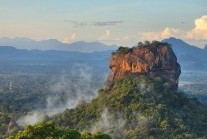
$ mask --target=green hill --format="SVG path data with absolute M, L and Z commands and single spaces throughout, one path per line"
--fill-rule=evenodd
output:
M 65 112 L 57 116 L 52 120 L 60 127 L 67 127 L 74 128 L 78 130 L 82 130 L 87 129 L 91 131 L 98 130 L 110 134 L 114 138 L 163 138 L 198 138 L 200 137 L 207 138 L 207 107 L 203 105 L 196 99 L 187 98 L 182 92 L 173 91 L 166 86 L 159 78 L 152 79 L 146 76 L 141 75 L 136 77 L 125 77 L 123 80 L 117 81 L 109 93 L 108 91 L 101 89 L 97 98 L 94 99 L 91 103 L 87 104 L 83 102 L 75 109 L 65 111 Z

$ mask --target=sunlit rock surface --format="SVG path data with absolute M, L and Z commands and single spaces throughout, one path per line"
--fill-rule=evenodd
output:
M 134 76 L 141 74 L 146 75 L 152 78 L 160 77 L 167 85 L 173 89 L 177 90 L 179 77 L 181 73 L 180 66 L 177 61 L 177 59 L 171 47 L 167 45 L 160 43 L 158 44 L 160 45 L 150 45 L 146 47 L 136 47 L 130 48 L 126 51 L 122 53 L 117 52 L 113 53 L 110 59 L 109 66 L 111 70 L 111 72 L 107 80 L 107 85 L 108 87 L 112 86 L 115 81 L 123 79 L 126 74 L 130 74 Z

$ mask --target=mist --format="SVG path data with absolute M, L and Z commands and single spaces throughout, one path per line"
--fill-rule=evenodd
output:
M 123 115 L 122 113 L 118 113 L 115 115 L 110 114 L 110 111 L 109 113 L 108 108 L 104 108 L 100 118 L 94 125 L 91 129 L 90 131 L 93 133 L 93 132 L 97 131 L 101 131 L 105 133 L 109 134 L 113 136 L 119 137 L 120 135 L 120 138 L 122 134 L 126 124 L 126 120 Z
M 124 112 L 112 113 L 111 114 L 107 107 L 105 107 L 102 112 L 101 116 L 98 121 L 95 122 L 95 123 L 90 130 L 90 132 L 95 133 L 93 132 L 100 131 L 106 133 L 110 135 L 114 138 L 122 138 L 125 134 L 129 134 L 130 130 L 134 130 L 138 125 L 139 129 L 143 129 L 147 128 L 152 124 L 153 118 L 144 116 L 142 114 L 134 112 L 131 113 L 131 118 L 132 118 L 135 120 L 131 123 L 129 123 L 127 118 L 126 117 L 123 113 Z M 129 130 L 124 130 L 127 129 Z
M 62 74 L 57 77 L 56 76 L 52 77 L 50 81 L 46 85 L 46 87 L 50 92 L 45 101 L 47 103 L 44 107 L 36 109 L 27 113 L 26 115 L 23 115 L 16 121 L 19 126 L 23 127 L 26 125 L 33 125 L 37 123 L 42 122 L 48 119 L 48 117 L 51 117 L 60 113 L 61 113 L 67 109 L 72 109 L 76 107 L 79 103 L 84 101 L 86 102 L 90 102 L 97 95 L 97 91 L 103 84 L 106 77 L 105 76 L 106 74 L 101 75 L 101 77 L 99 77 L 94 73 L 92 68 L 86 65 L 75 64 L 69 74 L 65 72 L 67 71 L 63 71 L 60 73 Z

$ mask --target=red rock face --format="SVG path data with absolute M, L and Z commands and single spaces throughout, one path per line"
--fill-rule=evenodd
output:
M 178 81 L 180 73 L 181 73 L 180 66 L 177 61 L 177 59 L 171 47 L 167 46 L 162 46 L 156 47 L 150 46 L 146 48 L 139 48 L 137 47 L 131 48 L 131 50 L 125 54 L 113 54 L 110 59 L 110 64 L 109 66 L 111 70 L 111 72 L 107 80 L 107 85 L 112 85 L 115 81 L 123 79 L 125 74 L 127 73 L 131 73 L 133 75 L 139 74 L 143 74 L 148 76 L 152 78 L 159 77 L 169 84 L 169 86 L 173 88 L 173 89 L 177 89 L 178 87 Z

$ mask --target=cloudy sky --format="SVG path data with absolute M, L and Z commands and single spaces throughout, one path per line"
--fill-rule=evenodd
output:
M 98 0 L 0 0 L 0 37 L 25 37 L 37 40 L 48 39 L 57 39 L 62 42 L 69 43 L 80 40 L 89 41 L 100 41 L 108 44 L 129 45 L 135 44 L 139 41 L 148 40 L 160 40 L 172 36 L 180 38 L 192 44 L 202 47 L 207 43 L 207 0 L 102 0 L 104 1 Z

